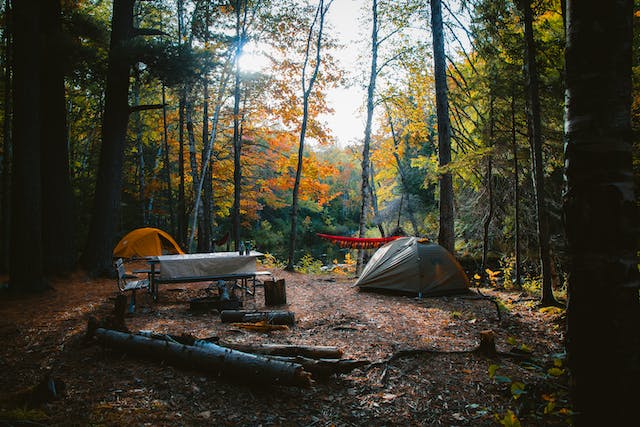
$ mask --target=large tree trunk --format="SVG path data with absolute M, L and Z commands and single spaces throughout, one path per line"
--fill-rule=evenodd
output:
M 447 167 L 451 160 L 451 135 L 448 102 L 448 92 L 446 78 L 446 59 L 444 47 L 444 41 L 441 0 L 431 0 L 431 17 L 434 57 L 434 69 L 436 92 L 436 104 L 438 128 L 438 143 L 439 167 Z M 440 177 L 440 222 L 438 243 L 453 254 L 455 250 L 454 211 L 453 181 L 451 172 L 443 172 Z
M 133 12 L 134 0 L 114 0 L 113 7 L 112 27 L 105 95 L 105 108 L 102 125 L 102 141 L 99 166 L 96 185 L 92 220 L 84 252 L 82 256 L 82 264 L 89 273 L 95 275 L 105 275 L 112 272 L 112 254 L 120 209 L 123 161 L 129 110 L 128 97 L 130 65 L 124 53 L 126 43 L 133 35 Z
M 3 139 L 1 184 L 0 217 L 0 234 L 4 236 L 10 236 L 10 192 L 11 186 L 10 181 L 11 175 L 10 171 L 12 155 L 11 126 L 11 112 L 12 108 L 11 97 L 11 84 L 12 42 L 11 38 L 12 28 L 11 3 L 10 0 L 5 0 L 4 23 L 5 21 L 4 42 L 4 64 L 3 77 L 4 83 L 3 122 Z M 10 238 L 0 239 L 0 272 L 4 273 L 9 271 Z
M 542 153 L 542 140 L 541 111 L 539 95 L 539 85 L 536 61 L 536 50 L 533 32 L 531 0 L 523 0 L 525 44 L 526 53 L 525 58 L 525 70 L 527 85 L 527 118 L 532 161 L 532 176 L 536 209 L 539 248 L 542 282 L 542 294 L 540 304 L 545 306 L 558 304 L 553 294 L 551 275 L 550 236 L 544 186 L 544 171 Z
M 367 114 L 364 137 L 362 152 L 361 173 L 361 205 L 359 223 L 359 231 L 358 236 L 361 238 L 365 237 L 366 231 L 366 221 L 370 204 L 369 200 L 371 193 L 369 188 L 370 164 L 370 151 L 371 133 L 374 109 L 374 99 L 378 68 L 377 62 L 378 54 L 378 15 L 377 0 L 372 0 L 372 28 L 371 63 L 368 88 L 367 89 Z M 364 264 L 364 257 L 365 249 L 359 249 L 356 266 L 356 275 L 360 274 Z
M 43 17 L 42 22 L 44 38 L 44 50 L 41 61 L 42 95 L 41 115 L 42 125 L 42 164 L 43 226 L 42 230 L 44 265 L 45 273 L 56 274 L 67 274 L 74 268 L 76 260 L 75 245 L 75 225 L 73 209 L 73 192 L 70 179 L 64 78 L 63 69 L 65 57 L 62 44 L 61 9 L 60 0 L 43 1 Z
M 13 140 L 11 233 L 10 288 L 19 291 L 39 291 L 45 289 L 45 282 L 43 278 L 42 213 L 41 152 L 41 127 L 40 56 L 42 52 L 40 19 L 42 14 L 42 3 L 38 0 L 16 0 L 12 3 L 14 51 L 13 107 Z
M 328 9 L 324 5 L 324 1 L 320 0 L 317 7 L 315 17 L 313 22 L 309 29 L 306 47 L 304 64 L 302 70 L 302 74 L 301 83 L 303 95 L 303 113 L 299 141 L 299 147 L 296 171 L 292 193 L 291 222 L 288 257 L 288 262 L 285 270 L 293 271 L 297 236 L 297 222 L 299 191 L 304 160 L 304 154 L 305 140 L 309 116 L 309 101 L 319 70 L 321 63 L 321 49 L 325 15 Z M 313 33 L 315 28 L 316 23 L 318 23 L 318 27 L 315 46 L 316 51 L 315 60 L 315 64 L 310 78 L 307 84 L 306 76 L 307 66 L 309 63 L 311 53 Z
M 566 61 L 566 189 L 564 209 L 570 258 L 568 285 L 569 301 L 567 312 L 567 347 L 575 425 L 628 425 L 637 419 L 637 388 L 640 381 L 640 317 L 638 265 L 638 212 L 633 184 L 632 161 L 632 135 L 630 118 L 631 96 L 632 37 L 633 2 L 629 0 L 612 0 L 605 7 L 597 1 L 568 0 Z M 597 341 L 602 337 L 607 337 L 604 343 Z

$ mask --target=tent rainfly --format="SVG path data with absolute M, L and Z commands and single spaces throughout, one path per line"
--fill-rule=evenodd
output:
M 174 239 L 167 233 L 159 229 L 147 227 L 136 229 L 125 235 L 115 247 L 113 253 L 113 257 L 129 258 L 151 256 L 156 256 L 170 254 L 184 254 L 184 253 Z
M 402 237 L 386 244 L 376 251 L 365 267 L 354 286 L 358 286 L 363 290 L 373 289 L 394 291 L 421 296 L 429 296 L 462 293 L 468 292 L 469 281 L 461 266 L 451 254 L 441 246 L 413 237 Z

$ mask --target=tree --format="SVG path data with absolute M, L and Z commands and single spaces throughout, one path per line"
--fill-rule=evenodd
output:
M 39 55 L 42 51 L 40 22 L 43 13 L 42 2 L 38 0 L 16 0 L 12 3 L 14 52 L 13 59 L 13 141 L 11 225 L 10 249 L 11 253 L 9 270 L 10 274 L 10 288 L 22 291 L 40 291 L 45 288 L 42 234 L 42 190 L 41 167 L 41 106 L 42 96 L 40 89 L 41 71 Z
M 570 387 L 577 425 L 625 425 L 637 417 L 637 393 L 633 392 L 640 381 L 640 316 L 638 264 L 638 212 L 632 172 L 632 137 L 630 117 L 633 1 L 629 0 L 610 1 L 604 9 L 599 2 L 568 0 L 567 5 L 566 92 L 566 148 L 564 209 L 570 259 L 568 286 L 569 302 L 567 310 L 567 350 L 570 373 Z
M 451 160 L 451 135 L 447 92 L 446 69 L 446 59 L 445 55 L 441 0 L 433 0 L 430 2 L 431 8 L 431 18 L 434 59 L 434 69 L 436 93 L 436 101 L 438 125 L 438 142 L 439 166 L 444 169 L 441 173 L 440 180 L 440 226 L 438 238 L 438 243 L 452 253 L 455 251 L 454 208 L 453 180 L 451 172 L 445 169 Z
M 73 211 L 73 195 L 70 178 L 68 140 L 66 120 L 66 105 L 63 69 L 66 56 L 63 50 L 63 42 L 61 22 L 61 7 L 59 0 L 43 2 L 42 30 L 44 46 L 40 64 L 41 70 L 41 117 L 42 129 L 41 133 L 42 173 L 43 220 L 42 230 L 44 271 L 48 274 L 60 274 L 69 273 L 75 266 L 76 259 L 75 240 L 75 215 Z
M 378 0 L 373 0 L 371 7 L 372 12 L 371 53 L 371 63 L 367 93 L 366 108 L 367 112 L 362 152 L 361 171 L 361 206 L 359 224 L 359 237 L 364 237 L 366 232 L 366 220 L 369 207 L 369 199 L 371 196 L 370 184 L 369 180 L 370 176 L 370 153 L 371 133 L 374 109 L 374 99 L 377 77 L 379 72 L 378 65 L 379 33 L 378 14 Z M 358 275 L 361 271 L 364 260 L 364 250 L 359 250 L 356 269 Z
M 111 272 L 112 253 L 121 198 L 123 157 L 129 112 L 128 98 L 130 63 L 125 51 L 128 43 L 133 36 L 133 14 L 134 0 L 114 0 L 113 5 L 112 26 L 107 75 L 104 112 L 102 124 L 102 141 L 94 200 L 93 214 L 85 248 L 81 260 L 83 267 L 92 274 L 101 275 Z
M 542 154 L 542 133 L 538 70 L 536 62 L 536 50 L 533 32 L 533 20 L 530 0 L 523 0 L 522 5 L 524 18 L 525 52 L 525 72 L 527 84 L 527 117 L 532 163 L 532 176 L 536 209 L 539 246 L 539 254 L 541 267 L 542 285 L 542 292 L 540 304 L 543 306 L 558 305 L 552 291 L 550 241 L 549 222 L 545 200 L 544 169 Z
M 298 203 L 298 196 L 303 165 L 305 141 L 309 116 L 309 99 L 312 93 L 314 86 L 321 64 L 321 51 L 325 17 L 330 7 L 333 0 L 329 0 L 325 7 L 324 0 L 320 0 L 317 7 L 314 19 L 309 29 L 305 52 L 305 57 L 302 69 L 301 83 L 303 95 L 303 113 L 299 139 L 299 143 L 298 158 L 294 183 L 292 194 L 291 219 L 291 233 L 289 243 L 289 253 L 287 266 L 287 270 L 293 271 L 294 267 L 294 257 L 296 246 Z M 315 51 L 315 61 L 313 62 L 311 74 L 307 82 L 307 66 L 310 65 L 310 57 L 312 54 L 314 30 L 316 31 Z

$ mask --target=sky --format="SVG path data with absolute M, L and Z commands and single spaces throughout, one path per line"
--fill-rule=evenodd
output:
M 366 0 L 334 0 L 328 13 L 327 18 L 330 34 L 340 42 L 341 48 L 332 52 L 336 59 L 339 67 L 345 71 L 346 81 L 352 81 L 357 69 L 358 49 L 363 44 L 357 42 L 363 39 L 368 29 L 359 29 L 358 16 L 362 13 L 361 7 Z M 335 113 L 320 116 L 322 121 L 327 124 L 338 145 L 345 146 L 357 141 L 361 141 L 364 137 L 365 117 L 364 112 L 361 107 L 364 103 L 365 92 L 364 88 L 357 84 L 353 84 L 348 87 L 340 87 L 331 89 L 327 94 L 327 104 Z M 249 46 L 241 60 L 241 68 L 250 71 L 263 71 L 269 67 L 269 61 L 260 55 L 252 52 Z
M 360 141 L 364 138 L 365 116 L 363 108 L 365 97 L 365 90 L 359 85 L 355 84 L 350 87 L 333 89 L 328 94 L 328 104 L 334 110 L 334 114 L 321 116 L 323 120 L 327 123 L 339 145 L 344 146 L 356 141 Z M 342 42 L 342 48 L 334 53 L 341 68 L 348 71 L 358 69 L 356 64 L 359 50 L 364 44 L 356 43 L 364 37 L 367 29 L 361 27 L 358 18 L 362 13 L 363 0 L 334 0 L 328 13 L 327 18 L 328 22 L 333 28 L 332 33 Z M 347 74 L 347 78 L 356 76 Z

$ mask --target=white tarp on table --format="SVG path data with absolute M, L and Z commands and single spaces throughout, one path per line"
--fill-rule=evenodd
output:
M 256 250 L 247 255 L 241 255 L 237 252 L 226 252 L 204 253 L 173 255 L 165 255 L 157 257 L 160 267 L 160 279 L 166 279 L 218 275 L 240 273 L 252 273 L 256 271 L 256 257 L 264 255 Z

